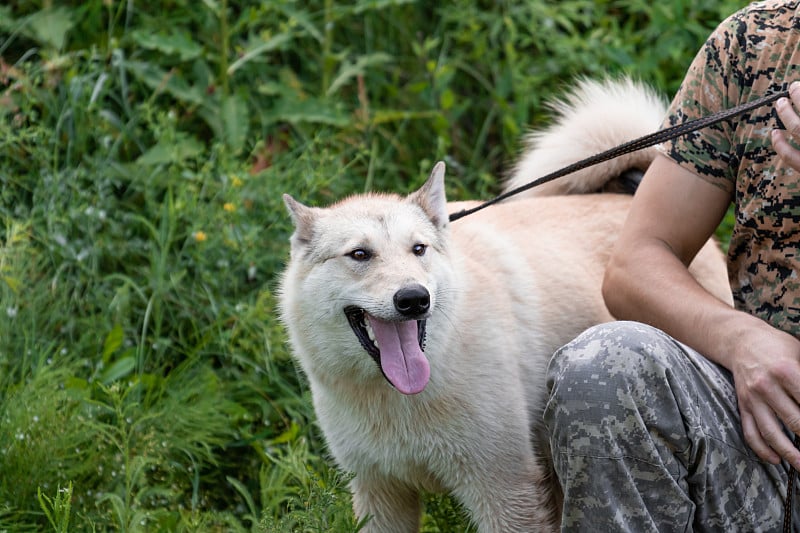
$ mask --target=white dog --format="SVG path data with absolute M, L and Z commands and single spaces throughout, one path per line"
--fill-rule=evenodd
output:
M 451 223 L 447 214 L 470 205 L 446 203 L 443 162 L 436 165 L 425 185 L 408 196 L 369 194 L 352 197 L 326 208 L 307 207 L 288 196 L 284 198 L 295 224 L 290 261 L 281 283 L 281 314 L 296 358 L 309 380 L 316 414 L 333 456 L 341 468 L 355 474 L 351 485 L 356 516 L 369 518 L 367 532 L 415 532 L 420 526 L 420 490 L 451 492 L 465 507 L 481 532 L 539 531 L 556 529 L 560 520 L 560 492 L 548 464 L 549 447 L 540 423 L 545 395 L 544 372 L 551 354 L 586 328 L 613 319 L 602 302 L 601 285 L 605 264 L 631 201 L 629 194 L 562 194 L 599 188 L 630 167 L 646 168 L 654 153 L 645 150 L 550 184 L 533 195 L 499 204 Z M 625 81 L 604 83 L 582 82 L 574 94 L 557 106 L 558 123 L 534 137 L 508 185 L 513 186 L 657 128 L 665 109 L 662 102 L 642 87 Z M 731 303 L 723 254 L 709 242 L 693 262 L 693 274 L 718 298 Z

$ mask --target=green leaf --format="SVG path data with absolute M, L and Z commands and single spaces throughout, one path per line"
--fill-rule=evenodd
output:
M 283 46 L 291 40 L 292 36 L 286 33 L 282 33 L 273 37 L 265 42 L 257 45 L 247 51 L 237 60 L 228 67 L 227 71 L 228 75 L 232 75 L 246 64 L 259 56 Z
M 187 32 L 173 32 L 168 34 L 154 33 L 143 30 L 134 30 L 131 35 L 135 42 L 143 48 L 160 52 L 170 55 L 177 55 L 181 61 L 187 61 L 198 57 L 203 53 L 203 48 L 193 40 Z
M 278 8 L 286 14 L 289 19 L 291 25 L 295 22 L 317 41 L 321 45 L 324 41 L 324 37 L 323 33 L 319 31 L 312 21 L 312 16 L 307 12 Z
M 295 441 L 299 435 L 300 429 L 299 425 L 293 421 L 290 425 L 285 431 L 275 438 L 270 440 L 270 444 L 275 445 L 283 444 Z
M 127 61 L 123 64 L 132 74 L 152 89 L 159 92 L 166 92 L 181 102 L 187 102 L 193 104 L 203 104 L 206 96 L 204 88 L 189 84 L 178 70 L 166 71 L 158 68 L 151 64 L 137 61 Z
M 83 400 L 88 398 L 91 394 L 89 381 L 83 378 L 73 376 L 69 376 L 64 381 L 64 388 L 68 396 L 69 397 L 76 400 Z
M 237 95 L 231 95 L 224 100 L 220 110 L 221 114 L 225 142 L 234 152 L 238 152 L 243 148 L 247 138 L 250 123 L 247 102 L 241 97 Z
M 376 125 L 400 121 L 420 119 L 430 119 L 440 117 L 441 113 L 435 110 L 410 111 L 396 110 L 377 110 L 372 114 L 371 121 L 371 125 Z
M 173 163 L 178 163 L 201 155 L 204 151 L 204 145 L 196 139 L 192 137 L 185 137 L 174 142 L 164 141 L 160 141 L 149 149 L 137 159 L 137 164 L 148 165 L 155 165 Z
M 117 323 L 108 334 L 104 342 L 103 355 L 103 361 L 107 363 L 111 357 L 122 345 L 124 334 L 122 327 Z
M 9 276 L 4 275 L 2 278 L 3 280 L 14 293 L 17 294 L 19 293 L 19 288 L 21 284 L 19 279 Z
M 445 89 L 440 96 L 440 105 L 443 110 L 448 110 L 452 108 L 454 104 L 456 99 L 455 95 L 451 89 Z
M 132 356 L 128 356 L 121 358 L 104 370 L 99 379 L 103 384 L 108 385 L 128 375 L 136 366 L 136 359 Z
M 19 23 L 16 19 L 14 19 L 12 10 L 10 6 L 2 5 L 0 8 L 0 30 L 10 33 L 18 29 Z
M 387 53 L 378 53 L 368 54 L 360 57 L 353 63 L 347 62 L 343 63 L 336 78 L 335 78 L 326 92 L 326 96 L 331 96 L 341 87 L 351 79 L 364 73 L 367 68 L 388 63 L 392 61 L 392 57 Z
M 387 9 L 393 6 L 399 6 L 416 2 L 414 0 L 366 0 L 358 3 L 353 10 L 354 14 L 362 14 L 367 11 L 373 10 L 377 11 Z
M 55 532 L 60 533 L 65 533 L 69 531 L 69 526 L 72 495 L 73 492 L 72 481 L 64 488 L 58 485 L 56 496 L 52 498 L 43 493 L 40 487 L 37 488 L 37 495 L 40 506 Z
M 74 26 L 73 11 L 65 7 L 57 7 L 59 8 L 46 9 L 33 14 L 28 20 L 29 26 L 33 33 L 33 36 L 40 42 L 51 46 L 57 49 L 63 48 L 66 35 Z
M 252 495 L 246 486 L 239 480 L 231 476 L 226 476 L 226 480 L 232 485 L 245 501 L 248 509 L 253 518 L 258 516 L 258 509 L 256 506 Z
M 303 100 L 291 98 L 282 98 L 274 109 L 266 114 L 265 123 L 285 121 L 291 123 L 309 123 L 326 124 L 339 127 L 344 127 L 350 123 L 350 119 L 335 106 L 323 100 L 309 98 Z

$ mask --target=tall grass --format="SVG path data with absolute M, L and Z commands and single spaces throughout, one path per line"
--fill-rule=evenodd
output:
M 286 259 L 289 221 L 279 198 L 284 191 L 319 205 L 349 193 L 375 189 L 407 191 L 420 184 L 434 160 L 448 161 L 448 192 L 453 198 L 482 197 L 497 190 L 497 179 L 515 156 L 525 129 L 548 120 L 544 102 L 568 87 L 573 76 L 628 73 L 671 94 L 711 27 L 742 4 L 728 0 L 507 2 L 459 0 L 437 4 L 409 0 L 299 1 L 172 0 L 165 2 L 92 0 L 52 2 L 11 1 L 0 9 L 0 531 L 353 531 L 359 527 L 351 513 L 346 477 L 329 460 L 310 405 L 307 387 L 292 362 L 275 312 L 275 279 Z M 425 531 L 458 531 L 467 527 L 458 509 L 445 497 L 426 498 Z

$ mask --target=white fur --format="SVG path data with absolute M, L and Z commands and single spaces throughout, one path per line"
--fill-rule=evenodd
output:
M 366 532 L 414 532 L 420 528 L 420 490 L 451 492 L 465 507 L 481 533 L 557 530 L 560 517 L 560 490 L 552 478 L 548 447 L 540 421 L 545 397 L 544 370 L 553 351 L 591 325 L 612 319 L 602 300 L 600 287 L 606 260 L 630 204 L 630 196 L 605 194 L 535 197 L 499 204 L 450 224 L 445 216 L 470 204 L 445 204 L 443 163 L 438 164 L 423 188 L 406 197 L 374 194 L 351 197 L 325 209 L 307 207 L 287 196 L 285 200 L 296 226 L 289 263 L 280 287 L 281 318 L 287 329 L 293 353 L 309 380 L 317 417 L 333 457 L 342 469 L 356 474 L 352 483 L 354 510 L 359 517 L 370 517 Z M 606 86 L 583 82 L 581 96 L 559 106 L 560 122 L 535 139 L 540 151 L 524 157 L 515 179 L 530 179 L 519 173 L 572 161 L 581 151 L 605 148 L 653 126 L 660 109 L 630 105 L 630 101 L 651 101 L 649 93 L 639 93 L 632 85 Z M 407 397 L 393 388 L 350 330 L 343 309 L 355 305 L 384 320 L 401 320 L 392 300 L 397 289 L 411 282 L 426 287 L 431 295 L 425 354 L 430 366 L 430 381 L 421 393 Z M 731 302 L 722 254 L 711 242 L 692 264 L 699 280 L 722 299 Z M 583 118 L 616 106 L 622 115 L 612 132 L 608 120 Z M 348 254 L 355 249 L 370 249 L 372 259 L 357 262 Z M 429 247 L 423 256 L 411 252 L 419 242 Z M 618 107 L 611 100 L 619 95 L 628 102 Z M 607 166 L 594 172 L 612 174 Z

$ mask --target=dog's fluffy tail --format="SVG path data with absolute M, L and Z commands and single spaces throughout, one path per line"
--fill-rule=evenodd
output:
M 555 116 L 555 123 L 544 129 L 531 132 L 526 139 L 526 148 L 503 187 L 508 191 L 571 164 L 642 136 L 655 132 L 660 126 L 666 111 L 666 103 L 653 89 L 624 77 L 623 79 L 598 81 L 584 79 L 578 80 L 576 88 L 564 97 L 550 104 Z M 519 197 L 597 192 L 603 190 L 615 190 L 611 183 L 632 170 L 644 171 L 655 158 L 656 148 L 650 147 L 573 173 L 522 193 Z

